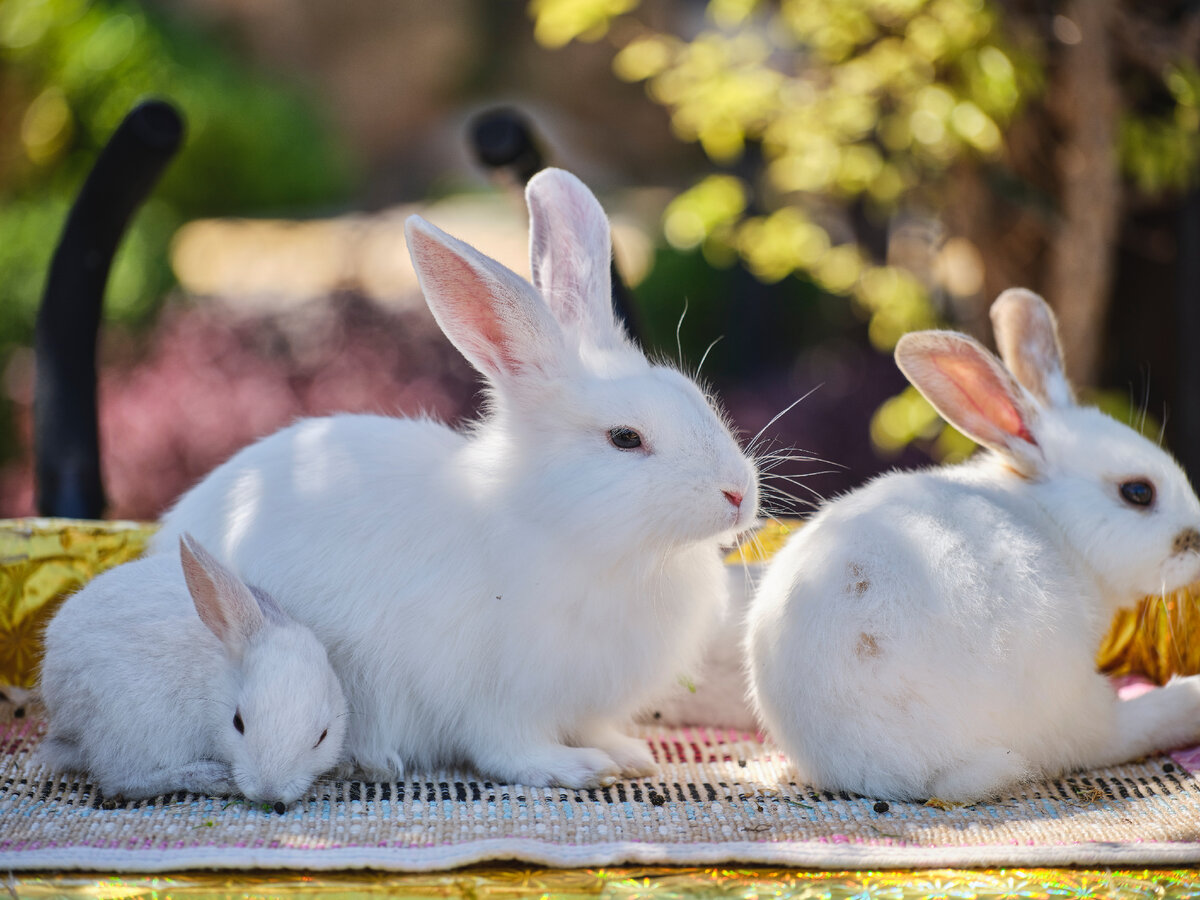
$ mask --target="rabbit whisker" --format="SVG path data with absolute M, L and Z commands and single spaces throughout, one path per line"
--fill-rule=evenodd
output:
M 678 367 L 682 370 L 684 366 L 681 342 L 681 331 L 683 323 L 688 311 L 689 305 L 688 299 L 685 295 L 683 309 L 677 323 L 675 334 L 676 338 Z
M 1140 416 L 1137 431 L 1144 434 L 1145 422 L 1148 413 L 1148 408 L 1150 396 L 1150 365 L 1147 361 L 1145 365 L 1144 385 L 1142 401 L 1140 405 Z
M 769 428 L 783 416 L 825 384 L 821 383 L 812 388 L 794 401 L 778 413 L 768 422 L 759 431 L 751 440 L 747 446 L 747 452 L 752 453 L 762 435 Z
M 775 473 L 770 476 L 772 482 L 777 481 L 783 481 L 807 492 L 819 500 L 823 502 L 825 498 L 817 491 L 804 483 L 797 477 Z M 768 484 L 765 489 L 772 490 L 781 490 L 776 483 Z M 811 473 L 814 474 L 826 474 L 824 473 Z
M 723 339 L 724 335 L 719 336 L 710 343 L 704 352 L 697 367 L 694 374 L 695 378 L 699 378 L 703 366 L 711 350 Z

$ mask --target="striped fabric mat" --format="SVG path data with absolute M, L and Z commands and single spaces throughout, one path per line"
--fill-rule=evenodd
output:
M 261 868 L 322 870 L 364 868 L 426 872 L 494 859 L 569 867 L 627 864 L 750 864 L 852 869 L 955 866 L 1172 865 L 1200 862 L 1200 785 L 1180 759 L 1159 757 L 1036 786 L 1001 802 L 949 809 L 814 792 L 794 782 L 778 749 L 752 735 L 711 730 L 644 730 L 661 767 L 659 775 L 593 792 L 495 784 L 459 771 L 438 772 L 396 783 L 322 782 L 282 816 L 242 800 L 178 794 L 122 805 L 103 798 L 78 774 L 48 772 L 32 763 L 31 752 L 45 729 L 36 714 L 15 715 L 13 704 L 0 704 L 0 871 L 41 869 L 128 872 Z

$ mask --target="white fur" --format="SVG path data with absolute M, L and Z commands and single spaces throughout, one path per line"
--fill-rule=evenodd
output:
M 179 555 L 166 553 L 125 564 L 99 576 L 66 600 L 47 627 L 40 684 L 49 719 L 48 735 L 37 750 L 42 763 L 57 771 L 89 771 L 104 794 L 137 799 L 179 790 L 213 794 L 240 793 L 253 800 L 292 803 L 322 773 L 337 765 L 346 727 L 346 703 L 325 651 L 309 630 L 287 617 L 273 600 L 248 588 L 194 543 L 180 550 L 187 565 L 189 555 L 198 567 L 186 582 Z M 235 712 L 241 716 L 244 734 L 234 727 Z
M 349 751 L 365 770 L 382 773 L 462 761 L 497 779 L 536 785 L 592 786 L 653 770 L 648 747 L 618 730 L 634 711 L 693 661 L 727 601 L 719 545 L 754 521 L 756 473 L 701 390 L 677 371 L 649 364 L 614 321 L 609 303 L 609 226 L 599 203 L 575 177 L 548 169 L 529 183 L 535 288 L 499 264 L 414 216 L 408 223 L 409 249 L 431 309 L 448 337 L 489 380 L 489 412 L 461 432 L 431 421 L 352 415 L 302 421 L 242 451 L 189 492 L 165 518 L 158 548 L 187 528 L 284 602 L 326 644 L 355 712 L 348 737 Z M 640 432 L 642 448 L 616 449 L 608 435 L 617 426 Z M 740 508 L 722 493 L 744 494 Z
M 711 638 L 694 672 L 680 673 L 675 683 L 661 696 L 656 698 L 638 717 L 644 722 L 678 726 L 694 725 L 732 729 L 753 733 L 759 726 L 750 698 L 744 642 L 747 614 L 754 587 L 762 572 L 763 565 L 739 565 L 725 567 L 730 590 L 730 601 L 726 615 Z
M 992 450 L 961 466 L 885 475 L 825 507 L 773 560 L 752 604 L 747 644 L 754 695 L 764 723 L 788 753 L 803 778 L 819 788 L 893 798 L 973 802 L 1001 793 L 1023 780 L 1056 776 L 1066 770 L 1120 763 L 1159 749 L 1200 741 L 1200 681 L 1187 677 L 1140 698 L 1119 703 L 1108 681 L 1095 670 L 1094 655 L 1115 611 L 1146 595 L 1172 590 L 1200 578 L 1200 534 L 1200 504 L 1176 463 L 1160 448 L 1094 409 L 1076 406 L 1062 372 L 1053 318 L 1042 300 L 1027 292 L 1005 292 L 993 307 L 995 326 L 1042 330 L 1041 335 L 999 334 L 1008 353 L 1029 355 L 1006 360 L 1013 371 L 1036 374 L 1036 398 L 981 346 L 962 335 L 928 333 L 906 336 L 896 350 L 902 369 L 948 419 Z M 1119 484 L 1142 477 L 1156 485 L 1157 501 L 1148 509 L 1122 501 Z

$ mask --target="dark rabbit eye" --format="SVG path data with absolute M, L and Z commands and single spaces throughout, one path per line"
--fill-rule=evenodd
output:
M 642 445 L 642 441 L 640 435 L 635 430 L 625 427 L 616 427 L 611 429 L 608 434 L 610 442 L 614 447 L 624 450 L 635 449 Z
M 320 746 L 326 738 L 328 733 L 328 729 L 322 730 L 322 732 L 318 740 L 314 746 L 314 749 Z
M 245 728 L 244 723 L 239 711 L 235 711 L 233 719 L 233 724 L 235 728 L 239 733 L 244 734 Z
M 1121 484 L 1119 489 L 1122 497 L 1129 505 L 1140 507 L 1148 507 L 1153 504 L 1155 497 L 1155 492 L 1153 484 L 1144 480 L 1132 480 Z

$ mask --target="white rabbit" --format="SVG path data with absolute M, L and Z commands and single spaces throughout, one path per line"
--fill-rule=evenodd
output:
M 1118 702 L 1108 680 L 1095 671 L 1094 655 L 1115 611 L 1147 595 L 1175 589 L 1200 577 L 1200 505 L 1181 469 L 1161 448 L 1093 408 L 1077 406 L 1064 375 L 1055 322 L 1044 300 L 1025 290 L 1009 290 L 992 305 L 992 320 L 1007 367 L 974 340 L 949 331 L 906 334 L 895 350 L 900 369 L 946 419 L 990 451 L 961 465 L 885 475 L 828 505 L 793 537 L 770 566 L 752 604 L 747 644 L 754 696 L 764 723 L 788 754 L 802 778 L 819 788 L 893 798 L 972 802 L 1075 768 L 1113 765 L 1200 739 L 1200 680 L 1185 677 L 1135 700 Z
M 310 631 L 289 618 L 268 594 L 244 584 L 188 536 L 182 537 L 178 553 L 142 558 L 101 574 L 64 602 L 46 629 L 40 688 L 49 718 L 48 734 L 37 750 L 40 762 L 56 771 L 90 771 L 103 794 L 138 799 L 178 790 L 209 794 L 241 793 L 249 799 L 275 802 L 278 812 L 308 789 L 315 777 L 337 765 L 346 727 L 346 701 L 324 649 Z
M 348 751 L 365 771 L 384 774 L 461 761 L 494 778 L 533 785 L 593 786 L 654 770 L 648 746 L 618 728 L 679 672 L 689 669 L 727 600 L 719 546 L 753 522 L 757 504 L 756 472 L 705 395 L 683 374 L 648 362 L 614 320 L 610 303 L 610 231 L 600 203 L 573 175 L 546 169 L 528 183 L 533 284 L 414 215 L 407 223 L 408 247 L 429 306 L 445 334 L 488 381 L 488 412 L 462 431 L 426 420 L 350 414 L 302 421 L 241 451 L 185 495 L 165 517 L 159 548 L 187 529 L 285 603 L 326 645 L 356 714 L 349 726 Z
M 710 639 L 695 672 L 681 673 L 676 683 L 649 704 L 638 717 L 643 722 L 673 726 L 702 726 L 733 729 L 752 733 L 759 727 L 750 697 L 744 642 L 747 614 L 755 583 L 761 575 L 762 564 L 729 564 L 726 569 L 730 593 L 730 604 L 721 625 Z

